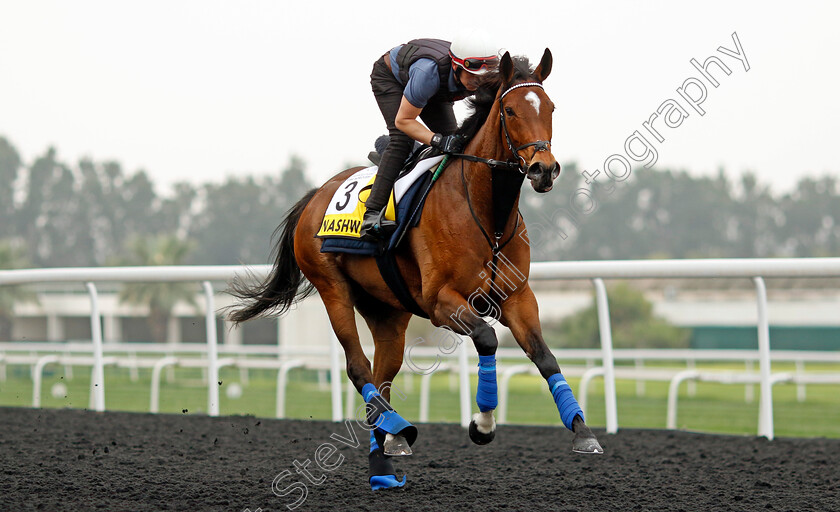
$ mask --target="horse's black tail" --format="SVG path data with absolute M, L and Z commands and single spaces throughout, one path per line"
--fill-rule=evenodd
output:
M 238 277 L 234 279 L 228 292 L 242 301 L 239 305 L 231 307 L 229 317 L 231 321 L 238 323 L 271 313 L 282 314 L 288 311 L 294 303 L 305 298 L 314 292 L 314 286 L 305 279 L 295 258 L 294 249 L 294 241 L 295 231 L 303 211 L 318 189 L 312 189 L 288 211 L 285 218 L 272 235 L 277 241 L 272 252 L 275 262 L 269 275 L 261 283 L 249 285 L 246 281 Z M 254 282 L 253 275 L 249 275 L 249 281 Z

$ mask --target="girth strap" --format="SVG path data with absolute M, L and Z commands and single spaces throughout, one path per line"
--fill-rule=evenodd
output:
M 388 286 L 405 309 L 415 315 L 428 319 L 429 317 L 420 307 L 413 298 L 405 281 L 397 265 L 396 259 L 394 255 L 394 251 L 389 250 L 375 257 L 376 262 L 381 275 Z

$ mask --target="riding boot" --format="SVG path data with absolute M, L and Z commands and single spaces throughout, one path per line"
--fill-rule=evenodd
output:
M 385 220 L 384 216 L 387 204 L 390 198 L 395 176 L 391 176 L 396 172 L 388 172 L 387 168 L 380 167 L 365 205 L 366 209 L 360 229 L 360 240 L 376 242 L 382 241 L 397 227 L 394 221 Z

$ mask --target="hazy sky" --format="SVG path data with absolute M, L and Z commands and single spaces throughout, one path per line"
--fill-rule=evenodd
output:
M 709 175 L 722 166 L 733 176 L 750 169 L 777 192 L 787 190 L 799 177 L 840 171 L 834 152 L 840 132 L 840 32 L 836 27 L 840 9 L 835 2 L 571 2 L 549 1 L 416 2 L 158 1 L 1 1 L 0 6 L 0 134 L 12 140 L 28 162 L 53 144 L 64 161 L 73 162 L 83 156 L 121 161 L 128 171 L 145 168 L 164 192 L 175 181 L 221 181 L 226 175 L 277 173 L 294 153 L 303 157 L 312 180 L 321 182 L 348 162 L 362 162 L 384 125 L 370 90 L 369 75 L 373 61 L 391 47 L 416 37 L 449 38 L 465 23 L 490 29 L 501 46 L 537 61 L 548 46 L 556 59 L 545 89 L 555 103 L 553 152 L 561 162 L 575 160 L 585 169 L 599 169 L 607 156 L 623 150 L 624 142 L 666 99 L 679 99 L 676 89 L 688 78 L 701 76 L 688 60 L 717 55 L 733 70 L 729 77 L 713 70 L 721 86 L 709 89 L 702 116 L 691 110 L 680 128 L 664 130 L 657 164 Z M 732 33 L 737 32 L 751 70 L 716 51 L 719 46 L 734 49 Z

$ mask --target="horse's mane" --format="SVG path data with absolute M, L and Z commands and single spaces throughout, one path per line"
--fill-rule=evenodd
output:
M 498 90 L 504 85 L 498 72 L 485 74 L 474 96 L 466 99 L 466 106 L 473 111 L 462 123 L 456 132 L 465 137 L 468 141 L 472 139 L 485 122 L 493 106 Z M 532 75 L 532 69 L 528 58 L 524 56 L 513 57 L 514 73 L 511 83 L 521 80 L 528 80 Z

